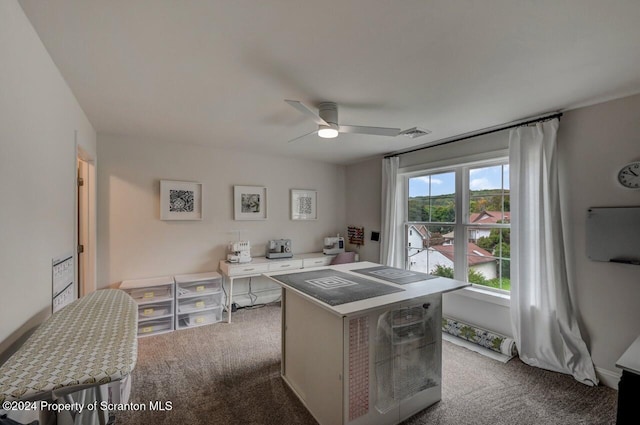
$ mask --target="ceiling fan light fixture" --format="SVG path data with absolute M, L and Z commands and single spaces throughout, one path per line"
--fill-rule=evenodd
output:
M 319 137 L 324 138 L 335 138 L 337 137 L 339 132 L 338 131 L 337 126 L 329 125 L 331 126 L 320 125 L 317 133 Z

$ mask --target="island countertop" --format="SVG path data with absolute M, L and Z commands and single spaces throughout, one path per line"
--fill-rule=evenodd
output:
M 292 290 L 312 302 L 336 315 L 344 317 L 385 306 L 401 303 L 421 297 L 453 291 L 470 286 L 469 283 L 443 277 L 429 276 L 411 283 L 397 284 L 390 281 L 371 274 L 364 274 L 357 271 L 364 269 L 386 269 L 401 272 L 406 276 L 415 275 L 419 278 L 424 274 L 407 270 L 388 268 L 376 263 L 368 262 L 358 262 L 303 270 L 295 270 L 280 272 L 265 273 L 264 275 L 288 290 Z M 358 283 L 366 285 L 367 281 L 376 286 L 383 285 L 389 287 L 389 291 L 393 292 L 364 298 L 349 302 L 333 305 L 314 296 L 300 290 L 288 283 L 287 275 L 297 274 L 302 278 L 306 275 L 314 278 L 315 272 L 324 271 L 336 271 L 341 278 L 345 274 L 353 277 L 354 285 Z

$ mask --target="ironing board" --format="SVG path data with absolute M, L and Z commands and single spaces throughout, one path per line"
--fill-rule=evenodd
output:
M 124 379 L 133 371 L 137 357 L 137 304 L 124 292 L 113 288 L 95 292 L 72 303 L 46 320 L 27 340 L 21 348 L 0 367 L 0 402 L 16 400 L 54 400 L 59 397 L 67 399 L 70 393 Z

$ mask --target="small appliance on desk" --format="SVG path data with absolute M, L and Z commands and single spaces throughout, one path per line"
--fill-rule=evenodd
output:
M 251 261 L 250 248 L 250 241 L 238 241 L 236 242 L 230 242 L 228 248 L 229 252 L 227 255 L 227 261 L 231 263 L 247 263 Z
M 345 252 L 344 238 L 338 234 L 336 237 L 324 237 L 324 244 L 323 253 L 327 255 L 332 255 L 341 253 Z
M 269 240 L 267 246 L 266 258 L 272 259 L 281 258 L 289 258 L 293 257 L 292 248 L 292 244 L 290 239 L 278 239 L 276 240 Z

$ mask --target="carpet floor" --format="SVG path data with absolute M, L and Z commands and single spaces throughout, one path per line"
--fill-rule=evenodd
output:
M 129 425 L 236 424 L 312 425 L 317 423 L 280 377 L 280 307 L 268 306 L 258 309 L 237 311 L 231 324 L 222 323 L 139 339 L 138 361 L 132 376 L 133 380 L 130 402 L 148 405 L 150 401 L 171 401 L 172 408 L 168 411 L 126 411 L 116 413 L 116 423 Z M 443 380 L 442 401 L 406 420 L 405 425 L 432 424 L 473 425 L 614 424 L 618 392 L 605 386 L 589 387 L 579 383 L 569 376 L 530 367 L 516 358 L 503 364 L 445 341 L 443 345 Z

